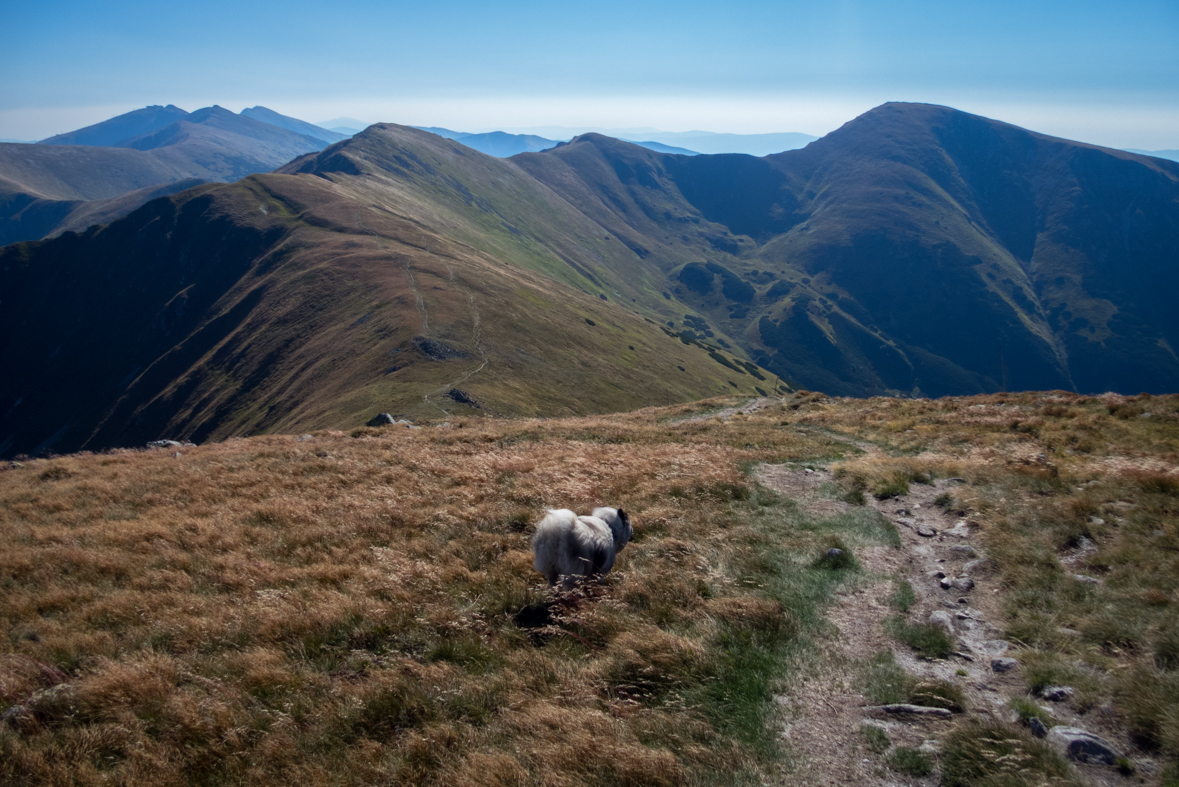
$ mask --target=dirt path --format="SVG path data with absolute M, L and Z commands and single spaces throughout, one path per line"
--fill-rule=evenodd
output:
M 955 721 L 951 718 L 889 715 L 874 707 L 861 691 L 863 666 L 881 651 L 893 650 L 898 664 L 918 679 L 944 679 L 964 689 L 972 716 L 1007 716 L 1006 699 L 1021 687 L 1017 676 L 992 673 L 990 659 L 1007 649 L 1001 633 L 990 621 L 1000 620 L 995 578 L 989 573 L 977 547 L 977 529 L 933 504 L 935 499 L 958 484 L 953 480 L 940 480 L 930 485 L 913 485 L 908 495 L 882 501 L 869 498 L 867 503 L 897 525 L 902 547 L 862 546 L 854 551 L 864 571 L 864 580 L 846 589 L 828 614 L 839 635 L 819 645 L 821 652 L 786 696 L 779 697 L 786 720 L 782 732 L 794 762 L 782 782 L 794 785 L 937 785 L 937 777 L 917 778 L 889 771 L 882 756 L 871 753 L 861 729 L 864 724 L 885 728 L 893 745 L 936 751 L 937 741 Z M 946 661 L 923 661 L 884 631 L 884 620 L 897 612 L 888 602 L 896 587 L 894 578 L 908 580 L 917 598 L 906 618 L 925 623 L 938 610 L 949 615 L 959 651 Z M 813 516 L 828 517 L 850 509 L 850 504 L 823 496 L 819 489 L 833 478 L 829 471 L 763 465 L 755 475 L 760 484 L 789 496 Z M 943 589 L 940 575 L 954 579 L 971 579 L 974 587 Z M 873 454 L 878 450 L 866 444 L 857 446 Z

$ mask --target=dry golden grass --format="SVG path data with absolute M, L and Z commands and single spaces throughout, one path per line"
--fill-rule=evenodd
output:
M 760 781 L 782 757 L 765 722 L 798 647 L 822 630 L 822 606 L 848 573 L 813 567 L 831 528 L 816 528 L 794 505 L 753 486 L 744 472 L 757 462 L 841 463 L 844 480 L 869 488 L 880 478 L 961 477 L 951 505 L 980 524 L 1010 601 L 1010 629 L 1042 663 L 1086 661 L 1090 703 L 1114 697 L 1145 745 L 1179 754 L 1174 707 L 1146 701 L 1175 688 L 1179 648 L 1172 637 L 1179 600 L 1176 459 L 1179 455 L 1179 401 L 1027 394 L 952 400 L 830 400 L 804 392 L 772 407 L 727 419 L 704 418 L 732 400 L 582 419 L 461 422 L 449 427 L 321 432 L 305 443 L 283 436 L 237 439 L 193 449 L 61 456 L 0 472 L 0 613 L 6 634 L 0 662 L 0 781 L 16 784 L 669 784 Z M 605 582 L 558 597 L 532 572 L 528 538 L 544 506 L 587 508 L 621 504 L 636 522 L 636 537 Z M 884 458 L 859 458 L 849 439 L 883 447 Z M 880 535 L 852 530 L 839 534 L 853 548 Z M 1097 587 L 1072 579 L 1073 572 L 1101 577 Z

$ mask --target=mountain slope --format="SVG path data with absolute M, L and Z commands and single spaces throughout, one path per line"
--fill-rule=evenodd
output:
M 635 255 L 600 241 L 607 265 L 591 271 L 594 225 L 513 165 L 427 134 L 394 126 L 374 126 L 354 139 L 292 163 L 279 174 L 254 176 L 230 185 L 207 185 L 150 203 L 106 228 L 0 249 L 0 365 L 17 371 L 0 382 L 0 453 L 140 444 L 163 434 L 202 440 L 238 434 L 355 425 L 386 409 L 416 418 L 478 412 L 524 415 L 607 411 L 771 386 L 765 375 L 700 345 L 686 343 L 600 293 Z M 61 317 L 48 322 L 37 319 L 48 309 Z
M 1175 291 L 1179 169 L 1165 161 L 1059 140 L 942 107 L 890 103 L 868 113 L 806 148 L 761 159 L 744 156 L 666 157 L 590 134 L 544 154 L 521 156 L 515 160 L 574 204 L 640 247 L 679 285 L 673 293 L 741 343 L 760 363 L 802 384 L 835 393 L 860 394 L 883 390 L 931 395 L 1010 389 L 1173 390 L 1179 387 L 1179 366 L 1171 349 L 1179 337 L 1160 299 Z M 692 265 L 676 268 L 686 251 L 698 255 Z

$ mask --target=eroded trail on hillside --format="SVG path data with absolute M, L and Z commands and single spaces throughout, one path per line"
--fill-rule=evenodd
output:
M 490 357 L 484 346 L 480 314 L 476 305 L 474 295 L 470 288 L 457 280 L 452 265 L 444 263 L 447 269 L 449 281 L 454 285 L 462 288 L 467 296 L 468 308 L 472 323 L 472 343 L 481 360 L 478 365 L 470 369 L 458 378 L 435 389 L 424 395 L 424 400 L 438 409 L 446 416 L 450 415 L 449 411 L 431 399 L 431 397 L 455 388 L 483 370 L 490 362 Z
M 1016 677 L 993 673 L 990 660 L 1003 654 L 1008 646 L 996 624 L 1000 613 L 995 581 L 978 547 L 978 529 L 935 505 L 934 500 L 960 483 L 954 479 L 914 485 L 908 494 L 884 500 L 868 497 L 867 504 L 896 525 L 900 546 L 851 545 L 863 572 L 860 579 L 847 587 L 827 613 L 835 630 L 787 693 L 779 698 L 785 720 L 781 732 L 793 762 L 781 782 L 802 785 L 889 785 L 938 783 L 937 776 L 917 777 L 890 771 L 882 754 L 871 752 L 863 727 L 883 729 L 894 747 L 908 747 L 936 755 L 939 741 L 960 714 L 939 710 L 926 713 L 895 713 L 876 705 L 865 692 L 865 669 L 879 654 L 893 652 L 897 664 L 917 680 L 944 680 L 963 689 L 969 714 L 985 718 L 1001 715 L 1009 696 L 1018 690 Z M 765 464 L 755 471 L 759 484 L 790 497 L 815 520 L 829 518 L 852 510 L 851 504 L 832 497 L 833 481 L 830 470 Z M 953 631 L 957 651 L 947 660 L 921 660 L 886 631 L 886 620 L 899 613 L 890 599 L 904 581 L 915 591 L 906 619 L 925 623 L 934 614 Z M 879 451 L 869 444 L 855 444 L 870 455 Z M 942 578 L 958 581 L 944 589 Z

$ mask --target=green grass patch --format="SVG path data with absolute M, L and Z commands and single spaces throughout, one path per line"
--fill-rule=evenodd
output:
M 965 709 L 966 701 L 964 691 L 956 684 L 942 680 L 920 680 L 909 674 L 896 662 L 894 654 L 890 651 L 880 651 L 861 670 L 861 686 L 866 696 L 875 704 L 881 705 L 904 703 L 929 707 L 937 707 L 959 712 Z
M 894 590 L 889 599 L 889 605 L 902 613 L 906 613 L 916 604 L 916 594 L 911 584 L 906 580 L 902 578 L 896 578 L 894 581 Z
M 909 695 L 914 679 L 897 664 L 894 655 L 891 651 L 881 651 L 872 658 L 862 670 L 861 679 L 864 692 L 872 703 L 879 705 L 903 703 L 908 702 Z
M 937 658 L 944 659 L 953 653 L 955 642 L 940 628 L 930 623 L 909 623 L 903 616 L 897 615 L 889 618 L 884 622 L 885 629 L 889 634 L 915 650 L 923 657 L 933 659 Z
M 891 746 L 891 741 L 886 731 L 879 727 L 869 724 L 862 724 L 860 728 L 860 733 L 864 738 L 869 749 L 874 753 L 881 754 L 887 751 Z
M 1058 723 L 1052 714 L 1046 711 L 1034 701 L 1025 697 L 1017 697 L 1010 700 L 1009 705 L 1018 715 L 1021 724 L 1027 725 L 1033 717 L 1038 719 L 1047 727 L 1052 727 Z
M 890 768 L 900 773 L 916 777 L 929 776 L 933 771 L 933 763 L 928 755 L 916 749 L 905 747 L 896 747 L 888 758 L 888 764 Z

